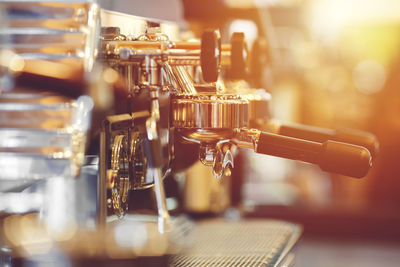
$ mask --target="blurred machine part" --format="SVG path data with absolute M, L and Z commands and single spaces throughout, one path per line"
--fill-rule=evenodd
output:
M 2 211 L 14 213 L 23 213 L 31 211 L 41 211 L 46 223 L 59 230 L 63 228 L 63 219 L 74 223 L 75 217 L 66 218 L 66 213 L 57 211 L 57 209 L 68 211 L 75 201 L 74 190 L 69 180 L 79 176 L 85 160 L 85 151 L 87 135 L 91 125 L 91 113 L 94 105 L 90 96 L 84 96 L 83 90 L 73 99 L 67 85 L 64 92 L 60 92 L 66 84 L 74 88 L 70 91 L 82 89 L 79 85 L 83 84 L 84 72 L 92 69 L 97 49 L 95 35 L 98 8 L 96 4 L 82 2 L 74 4 L 60 3 L 1 2 L 0 7 L 3 14 L 3 21 L 1 51 L 1 63 L 5 71 L 3 76 L 8 78 L 10 83 L 2 87 L 1 101 L 1 170 Z M 42 184 L 44 189 L 55 194 L 43 194 L 27 189 L 33 184 Z M 57 200 L 58 194 L 65 196 Z M 51 205 L 57 203 L 56 208 Z M 58 222 L 51 222 L 54 218 Z

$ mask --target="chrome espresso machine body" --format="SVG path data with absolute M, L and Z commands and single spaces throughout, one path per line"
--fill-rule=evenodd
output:
M 61 253 L 65 258 L 104 259 L 126 259 L 137 263 L 144 259 L 167 256 L 167 260 L 160 263 L 175 266 L 211 265 L 218 266 L 229 266 L 245 263 L 255 266 L 291 266 L 294 257 L 289 252 L 300 235 L 300 227 L 295 224 L 272 220 L 244 220 L 229 222 L 219 219 L 206 220 L 195 224 L 186 218 L 170 216 L 167 206 L 163 179 L 168 176 L 184 171 L 199 160 L 205 165 L 211 167 L 210 173 L 219 178 L 230 175 L 234 168 L 234 156 L 236 148 L 251 149 L 258 153 L 318 164 L 323 170 L 356 177 L 364 177 L 371 165 L 376 146 L 374 137 L 366 133 L 350 131 L 338 133 L 331 130 L 295 125 L 287 125 L 271 121 L 265 108 L 270 100 L 269 94 L 251 88 L 243 79 L 239 81 L 220 74 L 221 69 L 244 69 L 246 50 L 244 35 L 240 33 L 233 34 L 232 44 L 222 45 L 219 30 L 205 30 L 200 40 L 189 41 L 179 40 L 179 28 L 176 24 L 98 9 L 96 4 L 88 4 L 99 16 L 90 23 L 98 42 L 98 50 L 85 56 L 90 67 L 85 67 L 80 85 L 89 89 L 78 90 L 77 95 L 86 93 L 94 99 L 94 112 L 102 107 L 92 121 L 92 144 L 98 148 L 98 163 L 97 198 L 93 205 L 97 206 L 95 227 L 89 231 L 81 229 L 80 224 L 75 224 L 74 232 L 50 238 L 43 241 L 57 244 L 57 253 L 50 249 L 36 253 L 43 258 L 33 260 L 38 265 L 48 256 Z M 140 190 L 153 190 L 157 211 L 155 216 L 134 217 L 141 212 L 129 209 L 129 196 Z M 23 259 L 28 256 L 15 247 L 24 247 L 23 237 L 16 237 L 11 234 L 7 236 L 12 255 Z M 105 109 L 100 100 L 105 95 L 113 100 L 113 108 Z M 80 155 L 79 168 L 83 165 L 82 152 L 86 146 L 79 143 Z M 44 88 L 60 95 L 67 94 L 52 88 Z M 80 179 L 79 172 L 64 180 Z M 13 231 L 10 218 L 3 223 Z M 81 97 L 76 102 L 88 101 L 89 96 Z M 58 79 L 70 85 L 72 79 Z M 58 204 L 56 197 L 48 200 Z M 86 122 L 83 132 L 88 131 Z M 44 219 L 44 228 L 49 223 Z M 23 75 L 28 70 L 22 69 Z

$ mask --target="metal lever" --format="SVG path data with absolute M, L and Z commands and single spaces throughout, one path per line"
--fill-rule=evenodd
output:
M 307 162 L 317 164 L 322 170 L 358 178 L 364 177 L 368 172 L 372 164 L 372 160 L 370 152 L 365 148 L 360 146 L 328 140 L 322 143 L 269 133 L 253 129 L 248 130 L 240 130 L 236 135 L 234 142 L 241 147 L 253 148 L 255 152 L 263 154 Z
M 307 140 L 315 142 L 322 143 L 329 140 L 346 143 L 352 144 L 364 147 L 368 149 L 374 159 L 379 149 L 379 143 L 374 135 L 370 133 L 362 131 L 350 129 L 345 129 L 335 130 L 311 126 L 302 125 L 298 124 L 280 124 L 277 128 L 275 133 L 281 135 Z
M 158 135 L 157 128 L 157 123 L 155 117 L 151 117 L 146 120 L 147 138 L 145 141 L 145 149 L 149 166 L 148 171 L 152 171 L 154 179 L 155 193 L 158 212 L 158 229 L 161 234 L 168 232 L 170 229 L 170 218 L 168 210 L 166 204 L 165 192 L 162 177 L 162 172 L 161 170 L 163 161 L 161 143 Z

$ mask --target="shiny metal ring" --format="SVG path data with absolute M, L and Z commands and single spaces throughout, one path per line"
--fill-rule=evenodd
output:
M 241 96 L 229 94 L 199 94 L 197 95 L 183 95 L 177 96 L 172 99 L 172 123 L 174 127 L 181 128 L 223 129 L 231 129 L 244 127 L 248 127 L 249 117 L 249 104 L 248 100 L 242 98 Z

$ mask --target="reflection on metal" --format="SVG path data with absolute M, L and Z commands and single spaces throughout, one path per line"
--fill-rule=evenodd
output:
M 42 180 L 58 176 L 73 177 L 78 177 L 84 160 L 86 134 L 90 127 L 93 103 L 89 96 L 82 96 L 76 100 L 68 100 L 50 95 L 46 95 L 4 94 L 0 98 L 0 107 L 1 111 L 0 120 L 0 134 L 1 138 L 0 147 L 0 180 L 9 183 L 13 180 L 20 186 L 22 180 L 29 184 L 35 180 Z
M 169 22 L 159 20 L 155 19 L 150 19 L 121 13 L 102 9 L 101 12 L 101 19 L 102 27 L 116 27 L 116 26 L 120 28 L 120 33 L 126 36 L 137 36 L 145 34 L 147 29 L 152 25 L 158 24 L 161 32 L 166 35 L 171 39 L 176 40 L 179 38 L 179 28 L 177 24 Z
M 110 179 L 112 184 L 111 193 L 112 191 L 112 202 L 114 213 L 120 217 L 124 215 L 128 208 L 128 195 L 130 187 L 129 174 L 129 154 L 127 137 L 123 135 L 117 135 L 114 139 L 114 143 L 112 147 L 111 167 L 112 171 Z
M 248 101 L 244 99 L 239 95 L 215 94 L 198 94 L 200 95 L 180 96 L 175 97 L 172 101 L 172 110 L 173 126 L 181 128 L 193 128 L 191 129 L 201 128 L 206 130 L 215 129 L 234 129 L 248 126 Z
M 171 67 L 168 63 L 164 63 L 164 69 L 170 79 L 176 84 L 175 88 L 177 89 L 180 94 L 192 95 L 196 95 L 197 93 L 192 80 L 189 75 L 186 69 L 182 66 L 173 66 Z
M 158 213 L 158 228 L 160 233 L 164 234 L 170 232 L 172 227 L 169 214 L 166 203 L 165 191 L 163 183 L 162 176 L 161 168 L 156 168 L 148 170 L 152 173 L 153 173 L 154 181 L 154 187 Z
M 207 144 L 201 143 L 200 145 L 199 158 L 200 162 L 206 166 L 211 166 L 213 170 L 213 174 L 215 178 L 220 178 L 224 175 L 229 177 L 231 174 L 231 170 L 234 166 L 233 154 L 231 150 L 232 146 L 230 143 L 225 141 L 226 142 L 220 142 L 216 144 Z
M 215 94 L 202 94 L 186 96 L 177 96 L 172 99 L 172 123 L 177 129 L 177 134 L 181 135 L 186 140 L 200 144 L 200 151 L 199 158 L 202 163 L 213 168 L 213 175 L 218 178 L 224 175 L 230 176 L 231 170 L 234 165 L 229 141 L 233 138 L 235 129 L 239 129 L 248 126 L 249 121 L 248 114 L 249 101 L 243 98 L 239 95 L 213 93 Z
M 100 10 L 97 4 L 86 1 L 72 3 L 62 2 L 52 2 L 10 1 L 0 3 L 0 8 L 3 12 L 8 25 L 1 28 L 0 36 L 9 36 L 1 39 L 6 41 L 0 44 L 0 48 L 8 48 L 12 50 L 24 59 L 33 60 L 61 60 L 65 62 L 70 62 L 76 65 L 80 64 L 85 70 L 92 70 L 94 61 L 97 54 L 98 38 L 96 34 L 100 21 Z
M 223 145 L 220 144 L 220 146 L 217 150 L 214 158 L 213 167 L 213 173 L 216 178 L 220 178 L 224 175 L 226 176 L 230 176 L 231 174 L 231 169 L 234 168 L 234 164 L 233 157 L 232 153 L 229 147 L 230 146 L 229 144 Z

